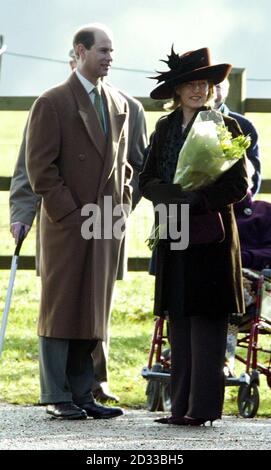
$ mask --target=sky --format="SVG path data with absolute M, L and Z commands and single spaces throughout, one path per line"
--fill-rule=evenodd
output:
M 0 76 L 0 96 L 35 96 L 67 78 L 69 72 L 67 53 L 71 49 L 73 33 L 81 26 L 91 22 L 101 22 L 111 28 L 114 34 L 114 59 L 109 76 L 111 83 L 135 96 L 149 96 L 150 91 L 155 87 L 157 81 L 146 78 L 155 74 L 155 70 L 167 70 L 166 65 L 158 61 L 167 57 L 173 43 L 176 52 L 180 53 L 203 47 L 209 47 L 215 63 L 225 62 L 246 70 L 246 97 L 271 98 L 271 30 L 270 26 L 271 10 L 271 0 L 259 0 L 255 2 L 248 0 L 98 0 L 0 0 L 0 34 L 4 36 L 7 51 L 2 57 Z M 28 58 L 22 55 L 40 57 L 41 59 Z

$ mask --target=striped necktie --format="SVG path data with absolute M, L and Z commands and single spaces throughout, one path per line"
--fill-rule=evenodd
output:
M 98 87 L 94 87 L 92 91 L 93 91 L 94 95 L 94 106 L 96 110 L 97 114 L 102 126 L 104 133 L 105 131 L 105 125 L 103 111 L 103 106 L 101 94 L 100 94 L 98 89 L 96 88 Z

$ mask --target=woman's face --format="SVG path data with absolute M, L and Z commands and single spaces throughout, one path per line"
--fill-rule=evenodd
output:
M 193 81 L 186 82 L 178 86 L 175 90 L 177 95 L 179 95 L 182 108 L 187 108 L 191 110 L 196 110 L 201 107 L 205 105 L 208 97 L 209 88 L 209 84 L 207 80 L 197 80 Z

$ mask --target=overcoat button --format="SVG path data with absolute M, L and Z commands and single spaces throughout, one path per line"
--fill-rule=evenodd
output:
M 79 154 L 78 158 L 80 158 L 78 159 L 82 161 L 85 160 L 85 158 L 86 158 L 84 154 Z

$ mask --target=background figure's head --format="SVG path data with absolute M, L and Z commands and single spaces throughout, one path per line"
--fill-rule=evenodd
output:
M 215 85 L 215 108 L 219 108 L 225 101 L 228 95 L 229 91 L 230 84 L 228 79 L 227 78 L 222 82 L 220 83 Z
M 113 45 L 112 44 L 113 40 L 111 31 L 105 26 L 97 23 L 93 23 L 79 29 L 75 34 L 73 40 L 73 44 L 76 60 L 76 66 L 79 72 L 86 78 L 94 84 L 96 84 L 99 78 L 101 78 L 107 75 L 112 62 Z
M 76 69 L 77 67 L 76 58 L 74 49 L 71 49 L 69 52 L 69 64 L 71 68 L 72 71 Z

